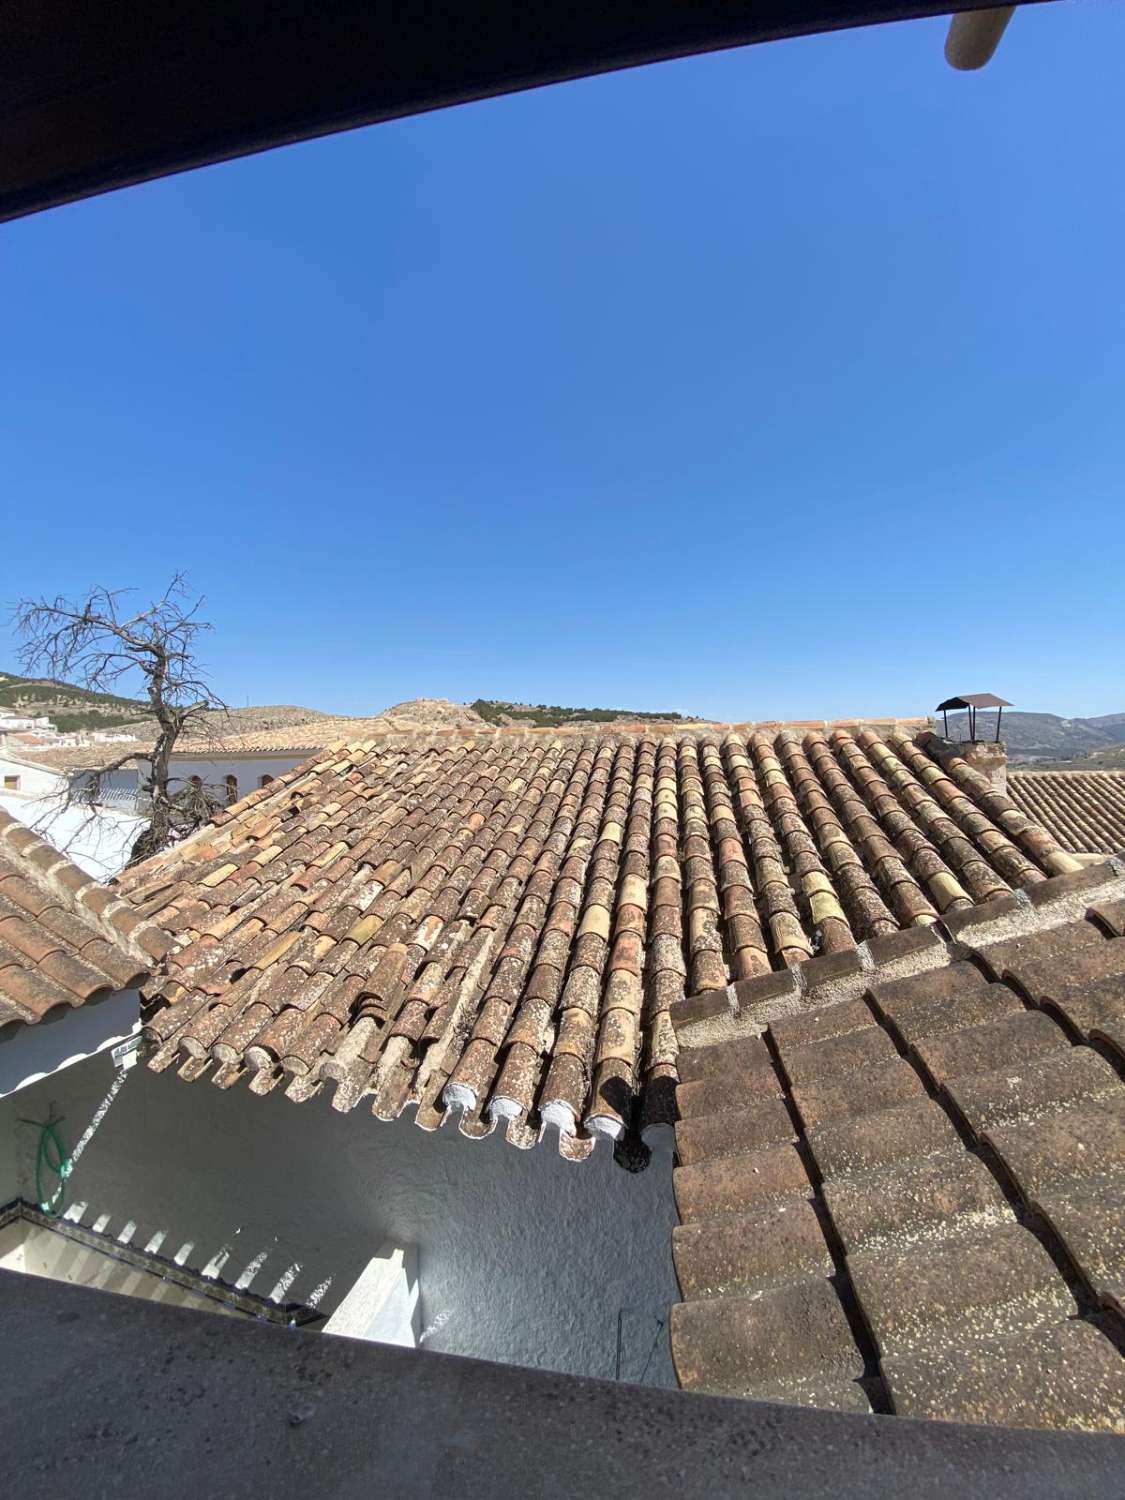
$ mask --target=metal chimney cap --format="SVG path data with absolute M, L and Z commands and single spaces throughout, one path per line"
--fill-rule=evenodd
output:
M 967 694 L 951 697 L 938 705 L 935 712 L 959 709 L 999 708 L 1012 706 L 1009 701 L 989 693 L 979 693 L 975 694 Z

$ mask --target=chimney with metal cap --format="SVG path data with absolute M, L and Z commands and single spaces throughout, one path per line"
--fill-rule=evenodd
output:
M 934 711 L 942 715 L 943 731 L 948 753 L 957 753 L 976 770 L 989 778 L 995 790 L 1006 791 L 1007 748 L 1000 737 L 1003 708 L 1012 706 L 1009 701 L 990 693 L 960 694 L 945 700 Z M 948 720 L 949 710 L 964 712 L 965 737 L 951 738 Z M 987 720 L 981 721 L 977 716 L 982 709 L 995 711 L 995 732 L 991 737 L 987 732 L 992 726 Z

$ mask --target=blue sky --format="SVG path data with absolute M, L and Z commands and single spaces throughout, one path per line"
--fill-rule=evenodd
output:
M 957 76 L 942 62 L 943 21 L 917 22 L 741 50 L 588 80 L 317 141 L 95 199 L 0 228 L 0 295 L 5 306 L 0 408 L 5 525 L 0 600 L 103 583 L 156 593 L 175 567 L 188 571 L 216 628 L 206 647 L 216 688 L 231 702 L 290 702 L 358 714 L 416 695 L 670 709 L 735 719 L 924 711 L 952 691 L 997 690 L 1024 708 L 1086 714 L 1125 709 L 1125 195 L 1125 113 L 1120 106 L 1125 10 L 1060 4 L 1019 11 L 992 66 Z M 0 664 L 14 665 L 14 643 L 0 634 Z

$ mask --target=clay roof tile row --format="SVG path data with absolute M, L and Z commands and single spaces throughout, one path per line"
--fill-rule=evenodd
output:
M 0 809 L 0 1026 L 36 1023 L 55 1007 L 76 1007 L 92 999 L 137 984 L 171 946 L 170 940 L 139 916 L 129 904 L 85 874 L 66 857 L 4 811 Z
M 1008 776 L 1008 788 L 1013 801 L 1020 810 L 1048 830 L 1066 850 L 1076 853 L 1125 853 L 1125 772 L 1105 771 L 1083 772 L 1011 771 Z
M 178 947 L 145 992 L 151 1067 L 304 1099 L 327 1087 L 337 1108 L 366 1104 L 387 1120 L 410 1106 L 427 1129 L 454 1111 L 467 1135 L 484 1135 L 500 1124 L 514 1143 L 531 1146 L 553 1124 L 567 1156 L 586 1156 L 600 1134 L 618 1139 L 672 1121 L 677 1051 L 671 1016 L 687 998 L 930 924 L 1075 865 L 1050 837 L 961 764 L 939 762 L 900 722 L 880 726 L 790 728 L 592 735 L 494 734 L 383 739 L 327 748 L 220 814 L 205 831 L 124 876 L 120 888 L 137 910 L 173 933 Z

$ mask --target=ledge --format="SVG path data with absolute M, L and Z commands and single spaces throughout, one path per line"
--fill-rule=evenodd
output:
M 714 1499 L 828 1494 L 843 1500 L 894 1494 L 964 1500 L 1039 1500 L 1109 1494 L 1119 1485 L 1124 1444 L 1114 1439 L 859 1416 L 642 1388 L 251 1324 L 0 1272 L 0 1313 L 10 1357 L 0 1372 L 0 1443 L 23 1500 L 72 1494 L 148 1494 L 157 1466 L 163 1500 L 209 1495 L 290 1497 L 391 1495 L 404 1500 L 455 1492 L 462 1500 L 520 1494 L 551 1500 L 583 1493 L 662 1500 L 692 1494 Z

